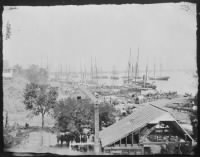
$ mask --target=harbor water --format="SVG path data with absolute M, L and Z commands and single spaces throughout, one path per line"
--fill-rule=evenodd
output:
M 153 81 L 155 80 L 148 80 L 149 83 L 153 83 L 154 82 L 157 87 L 157 90 L 160 91 L 166 92 L 173 91 L 177 91 L 179 95 L 180 94 L 183 94 L 188 93 L 193 95 L 193 96 L 197 93 L 198 89 L 198 78 L 194 77 L 194 73 L 189 71 L 173 71 L 169 72 L 164 72 L 163 71 L 162 76 L 168 76 L 170 77 L 168 81 L 159 80 Z M 126 76 L 128 74 L 124 73 L 118 73 L 118 75 L 116 75 L 120 78 L 118 80 L 114 80 L 110 79 L 111 73 L 107 73 L 108 79 L 98 79 L 98 84 L 103 85 L 115 85 L 119 86 L 123 85 L 123 80 L 122 76 Z M 148 75 L 151 76 L 151 74 Z M 142 77 L 142 72 L 141 75 Z

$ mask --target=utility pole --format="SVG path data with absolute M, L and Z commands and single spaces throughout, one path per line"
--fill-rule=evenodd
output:
M 101 152 L 100 148 L 101 148 L 99 136 L 99 107 L 98 94 L 95 94 L 95 96 L 87 89 L 83 86 L 81 86 L 79 87 L 81 91 L 87 95 L 92 101 L 94 103 L 94 107 L 95 115 L 94 113 L 95 127 L 95 141 L 94 150 L 96 155 L 97 155 Z
M 94 108 L 95 106 L 95 153 L 98 154 L 100 153 L 100 148 L 99 133 L 99 106 L 98 102 L 96 102 Z

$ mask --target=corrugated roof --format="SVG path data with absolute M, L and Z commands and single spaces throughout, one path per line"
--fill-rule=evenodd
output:
M 119 121 L 105 129 L 100 132 L 100 136 L 101 142 L 103 147 L 113 143 L 126 136 L 130 133 L 133 132 L 149 123 L 150 122 L 165 114 L 167 114 L 170 116 L 172 116 L 168 112 L 157 107 L 150 105 L 145 105 L 145 106 L 135 110 L 132 114 Z

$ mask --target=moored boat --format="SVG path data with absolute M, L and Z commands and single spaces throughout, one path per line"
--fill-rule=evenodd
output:
M 154 77 L 156 78 L 152 77 L 149 77 L 149 80 L 161 80 L 165 81 L 166 79 L 166 81 L 171 77 L 167 76 L 162 76 L 164 77 Z
M 117 76 L 111 76 L 110 78 L 114 80 L 118 80 L 120 78 Z
M 157 76 L 155 75 L 156 71 L 156 68 L 154 63 L 154 77 L 149 77 L 149 80 L 155 80 L 168 81 L 168 79 L 171 77 L 167 76 L 161 76 L 162 66 L 161 64 L 160 67 L 160 76 L 155 77 Z

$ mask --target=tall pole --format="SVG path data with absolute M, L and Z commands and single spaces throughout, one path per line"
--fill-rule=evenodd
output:
M 131 49 L 130 47 L 130 52 L 128 65 L 128 85 L 129 83 L 130 74 L 131 62 Z
M 65 67 L 66 65 L 65 74 L 65 79 L 68 80 L 68 68 L 66 63 Z
M 138 51 L 137 62 L 137 76 L 139 76 L 139 49 L 138 47 Z
M 5 128 L 9 127 L 8 126 L 8 112 L 6 110 L 6 117 L 5 124 Z
M 100 153 L 100 148 L 99 133 L 99 106 L 97 101 L 95 104 L 95 153 L 98 154 Z
M 138 52 L 136 64 L 135 69 L 136 67 L 135 72 L 135 84 L 136 82 L 136 81 L 138 73 L 138 66 L 139 54 L 139 50 L 138 48 Z
M 136 82 L 137 73 L 137 69 L 138 65 L 136 61 L 135 70 L 135 84 Z
M 155 78 L 155 77 L 156 65 L 154 63 L 154 80 Z
M 134 76 L 134 67 L 132 62 L 132 78 L 131 76 L 132 80 Z
M 98 72 L 97 69 L 98 71 L 96 61 L 96 56 L 95 59 L 95 65 L 96 75 L 97 85 L 98 83 Z
M 146 87 L 147 78 L 148 70 L 148 65 L 146 65 L 146 71 L 144 83 L 144 87 Z
M 134 59 L 132 57 L 131 62 L 131 79 L 133 79 L 134 75 L 134 67 L 133 62 L 134 64 Z
M 81 78 L 80 82 L 82 82 L 83 79 L 82 74 L 82 65 L 80 61 L 80 80 Z
M 47 80 L 48 82 L 49 76 L 49 72 L 48 59 L 48 55 L 47 58 L 47 67 L 46 65 L 47 77 L 48 79 Z
M 60 74 L 61 76 L 61 80 L 62 78 L 63 73 L 62 68 L 62 64 L 60 64 L 60 69 L 61 67 L 60 71 L 61 70 Z
M 40 68 L 42 68 L 42 56 L 40 59 Z
M 86 83 L 87 72 L 85 64 L 84 67 L 84 80 Z
M 46 65 L 47 73 L 49 69 L 48 64 L 48 55 L 47 57 L 47 67 Z
M 160 63 L 160 78 L 162 74 L 162 65 Z
M 93 78 L 93 68 L 92 57 L 91 58 L 91 81 Z

